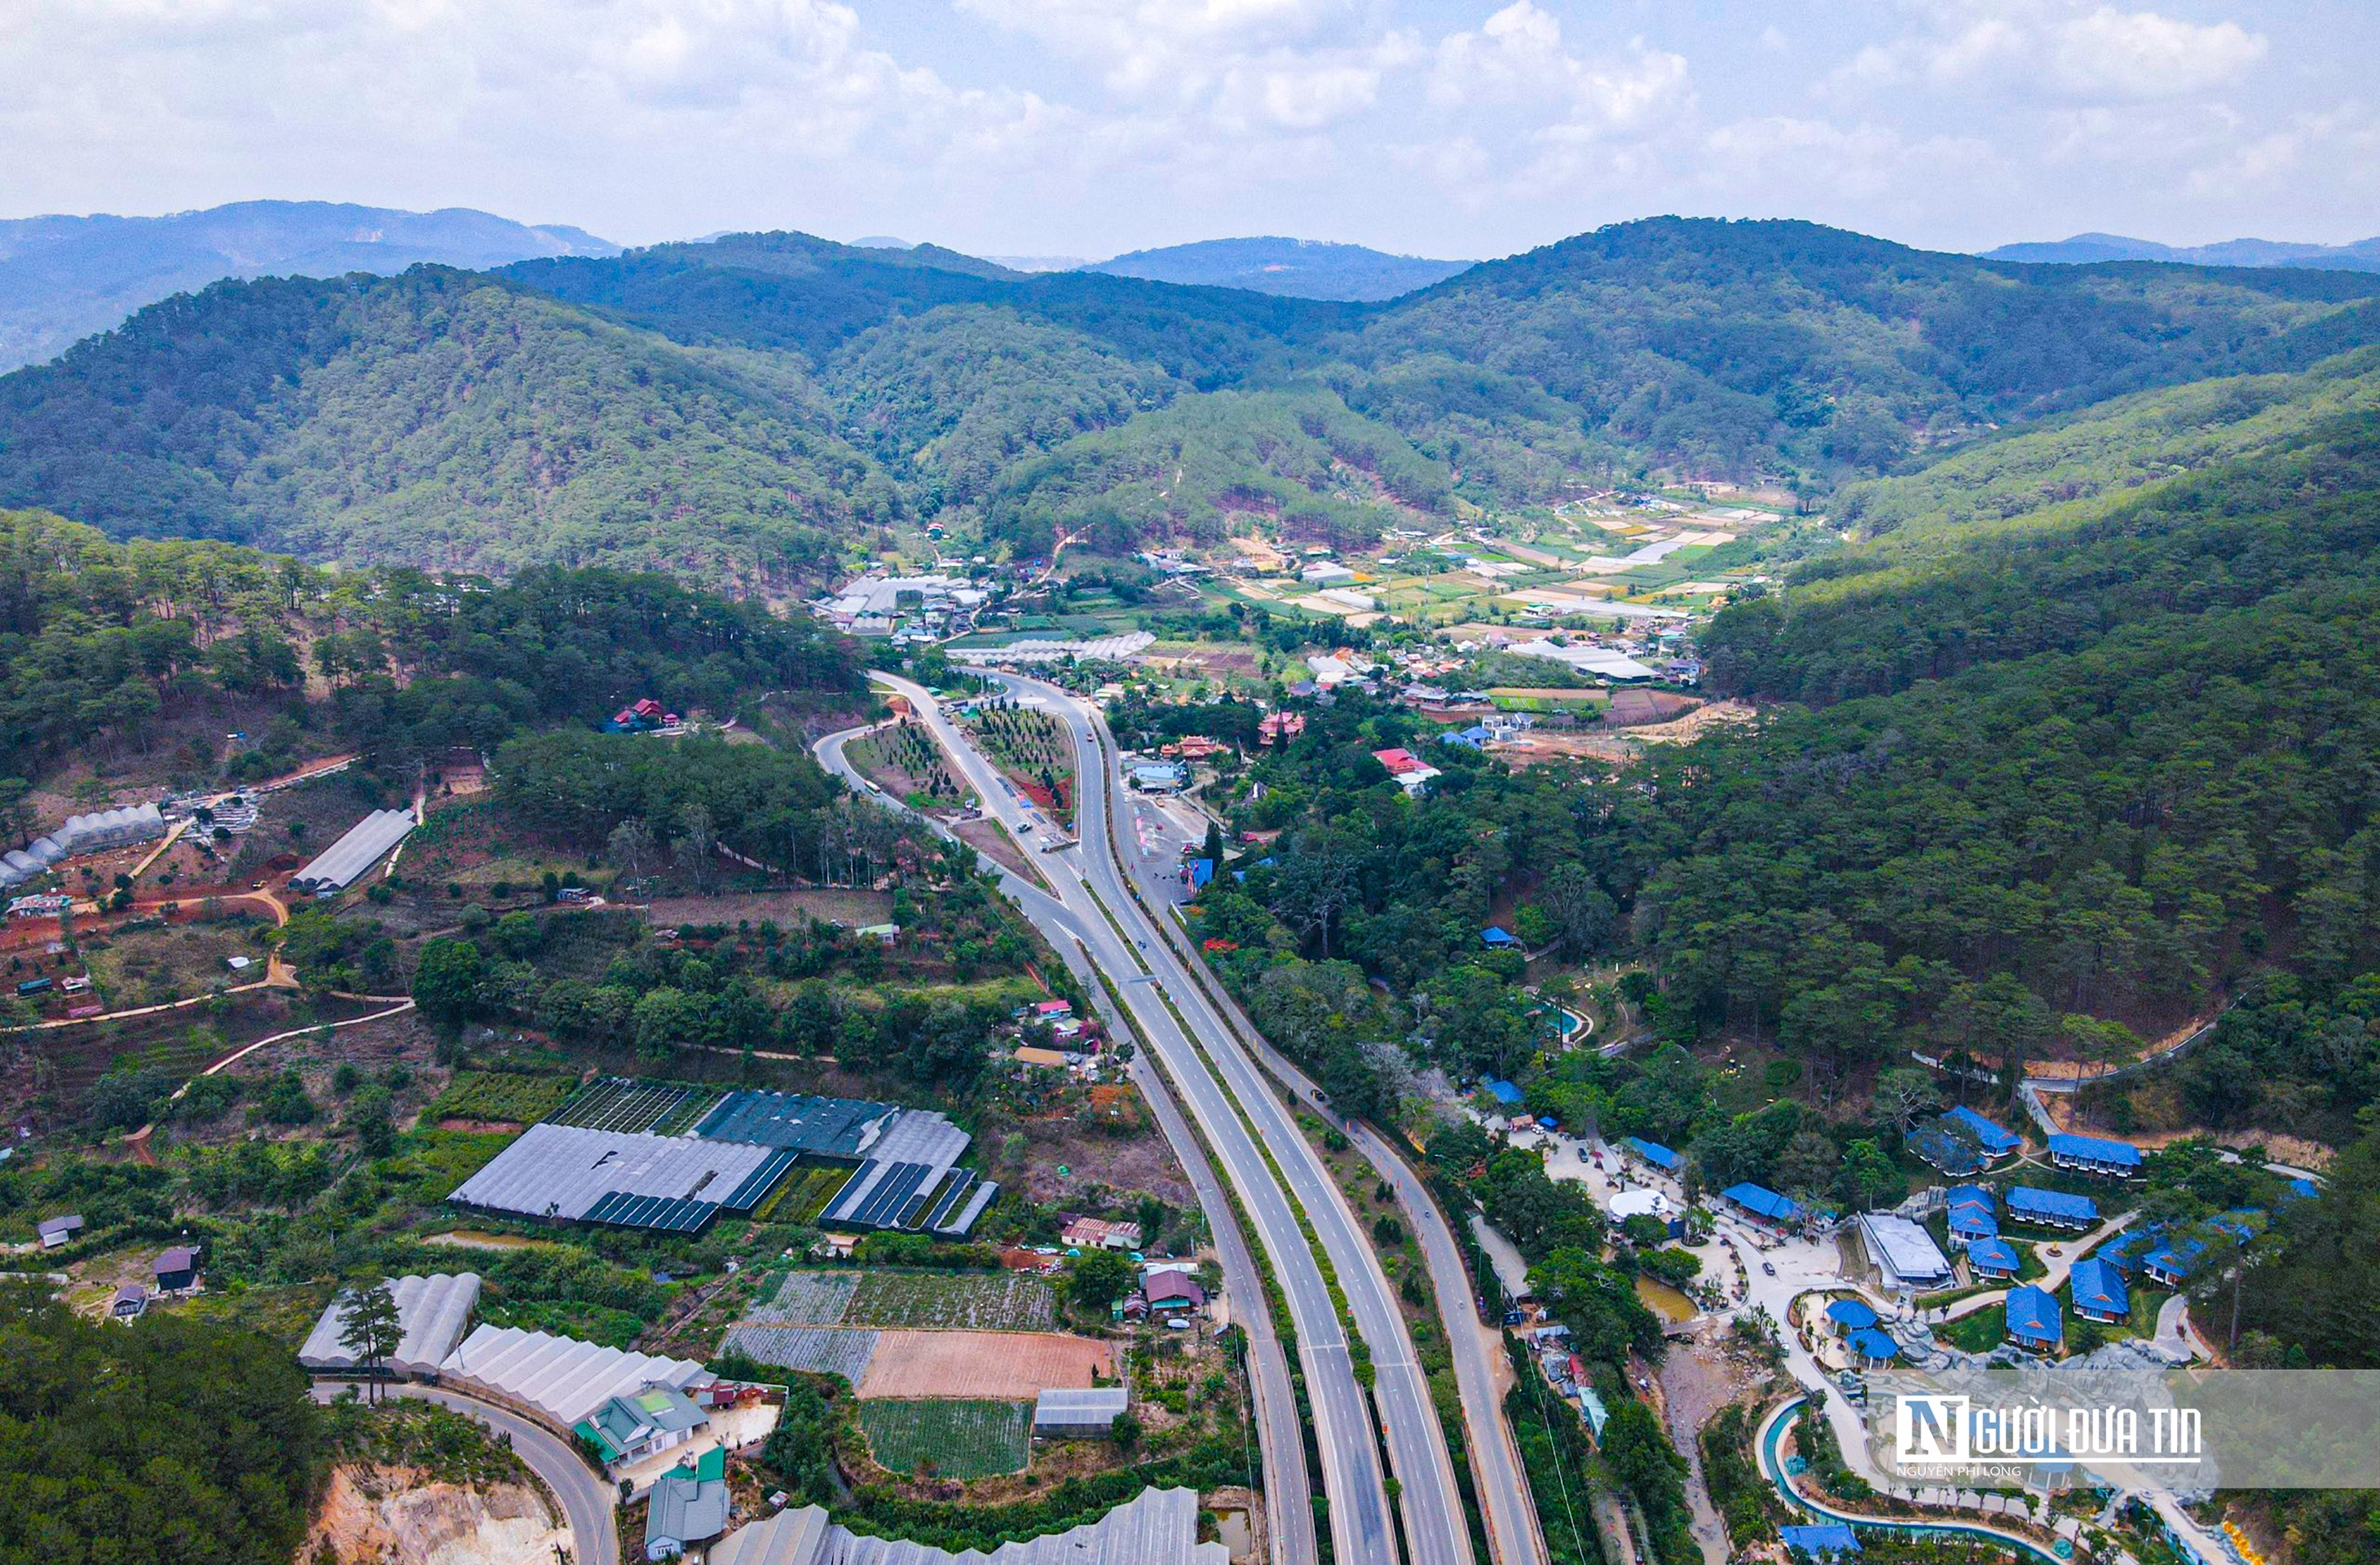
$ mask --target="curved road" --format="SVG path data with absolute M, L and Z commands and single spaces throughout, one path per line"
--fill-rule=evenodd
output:
M 434 1402 L 474 1418 L 510 1438 L 512 1448 L 553 1492 L 562 1504 L 572 1536 L 573 1565 L 620 1565 L 615 1512 L 616 1491 L 555 1435 L 524 1416 L 452 1390 L 409 1382 L 384 1383 L 382 1393 Z M 314 1388 L 315 1400 L 328 1402 L 347 1388 L 347 1383 L 321 1381 Z

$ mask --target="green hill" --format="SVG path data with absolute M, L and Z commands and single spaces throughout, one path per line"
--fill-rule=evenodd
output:
M 2227 273 L 2151 266 L 2030 268 L 1916 251 L 1809 224 L 1661 221 L 1609 228 L 1463 274 L 1389 305 L 1310 300 L 1082 273 L 1026 276 L 943 249 L 870 250 L 786 233 L 524 262 L 489 275 L 422 268 L 400 277 L 225 284 L 158 305 L 51 364 L 0 379 L 0 503 L 48 506 L 111 534 L 248 539 L 317 558 L 508 572 L 536 562 L 670 567 L 731 585 L 775 588 L 820 575 L 857 525 L 951 509 L 1034 550 L 1062 527 L 1119 547 L 1156 535 L 1219 536 L 1233 511 L 1261 513 L 1346 539 L 1469 501 L 1512 504 L 1654 467 L 1715 475 L 1792 474 L 1821 489 L 2003 425 L 2211 374 L 2291 373 L 2380 335 L 2380 277 L 2272 269 Z M 1913 502 L 1880 488 L 1866 503 L 1877 517 Z

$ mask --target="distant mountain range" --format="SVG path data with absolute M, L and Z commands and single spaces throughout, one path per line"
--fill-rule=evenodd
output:
M 1080 267 L 1085 271 L 1180 285 L 1230 287 L 1286 297 L 1344 301 L 1381 301 L 1425 288 L 1469 269 L 1475 262 L 1394 255 L 1354 245 L 1279 237 L 1253 237 L 1205 241 L 1134 252 Z
M 2380 273 L 2380 237 L 2338 246 L 2241 238 L 2197 247 L 2177 247 L 2115 235 L 2087 233 L 2060 241 L 2014 243 L 1984 253 L 1985 259 L 2035 263 L 2079 264 L 2123 261 L 2147 261 L 2225 267 L 2293 267 Z
M 113 328 L 143 306 L 220 280 L 278 275 L 335 276 L 355 272 L 391 275 L 424 261 L 479 270 L 540 257 L 616 255 L 620 248 L 574 227 L 530 226 L 468 208 L 424 213 L 320 201 L 250 201 L 160 217 L 47 216 L 0 222 L 0 370 L 49 359 L 78 340 Z

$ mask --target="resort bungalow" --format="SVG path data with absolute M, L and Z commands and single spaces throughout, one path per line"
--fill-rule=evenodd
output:
M 2068 1134 L 2055 1134 L 2048 1136 L 2048 1147 L 2052 1161 L 2058 1167 L 2106 1176 L 2128 1178 L 2139 1175 L 2143 1159 L 2138 1147 L 2127 1142 Z
M 2006 1300 L 2005 1310 L 2008 1339 L 2026 1350 L 2035 1352 L 2053 1352 L 2062 1343 L 2062 1321 L 2060 1308 L 2055 1296 L 2034 1284 L 2024 1284 L 2010 1290 Z
M 1521 943 L 1516 937 L 1500 926 L 1488 926 L 1481 931 L 1482 947 L 1493 951 L 1515 950 L 1520 948 Z
M 117 1290 L 111 1302 L 111 1314 L 116 1319 L 128 1321 L 140 1317 L 146 1310 L 150 1296 L 147 1289 L 139 1283 L 126 1283 Z
M 2018 1254 L 2007 1241 L 1995 1237 L 1976 1240 L 1968 1244 L 1966 1254 L 1971 1270 L 1978 1280 L 2011 1280 L 2019 1275 L 2021 1263 Z
M 1675 1174 L 1683 1162 L 1680 1154 L 1665 1146 L 1639 1137 L 1629 1136 L 1620 1144 L 1624 1149 L 1649 1166 L 1665 1173 Z
M 2101 1259 L 2088 1258 L 2075 1264 L 2070 1273 L 2070 1294 L 2075 1312 L 2084 1318 L 2104 1323 L 2119 1323 L 2129 1319 L 2131 1308 L 2128 1292 L 2123 1277 L 2116 1268 Z
M 2019 1221 L 2073 1231 L 2087 1231 L 2100 1220 L 2095 1202 L 2089 1197 L 2019 1185 L 2007 1193 L 2007 1207 L 2010 1217 Z
M 2168 1289 L 2179 1289 L 2185 1283 L 2205 1251 L 2204 1242 L 2193 1237 L 2183 1237 L 2156 1245 L 2141 1257 L 2141 1269 L 2151 1282 Z
M 1756 1183 L 1742 1182 L 1721 1192 L 1722 1198 L 1745 1215 L 1758 1221 L 1779 1227 L 1789 1227 L 1802 1220 L 1803 1213 L 1797 1202 Z
M 2018 1136 L 1965 1106 L 1959 1106 L 1948 1111 L 1943 1118 L 1956 1125 L 1981 1152 L 1987 1163 L 1996 1163 L 2020 1150 L 2022 1143 Z
M 1978 1239 L 1995 1238 L 1999 1234 L 1993 1194 L 1983 1186 L 1967 1185 L 1952 1188 L 1948 1196 L 1948 1232 L 1954 1244 L 1964 1246 Z

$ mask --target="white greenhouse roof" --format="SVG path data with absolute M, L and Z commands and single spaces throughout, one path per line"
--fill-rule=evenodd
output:
M 450 1195 L 450 1201 L 481 1208 L 574 1220 L 583 1218 L 606 1195 L 613 1194 L 718 1204 L 776 1153 L 771 1147 L 695 1137 L 605 1131 L 544 1122 L 535 1124 Z
M 333 845 L 309 864 L 288 882 L 293 889 L 341 890 L 347 886 L 414 829 L 416 822 L 410 809 L 395 808 L 372 812 L 356 824 Z
M 714 1382 L 716 1377 L 697 1362 L 644 1354 L 543 1333 L 482 1324 L 440 1365 L 441 1381 L 480 1389 L 541 1413 L 564 1427 L 574 1425 L 615 1395 L 630 1395 L 657 1383 L 680 1390 Z
M 416 1375 L 435 1371 L 460 1339 L 480 1294 L 481 1280 L 477 1274 L 407 1275 L 392 1280 L 401 1339 L 387 1365 L 398 1374 Z M 347 1295 L 344 1292 L 327 1306 L 298 1353 L 299 1364 L 310 1370 L 332 1371 L 356 1368 L 358 1361 L 340 1341 L 346 1319 Z

